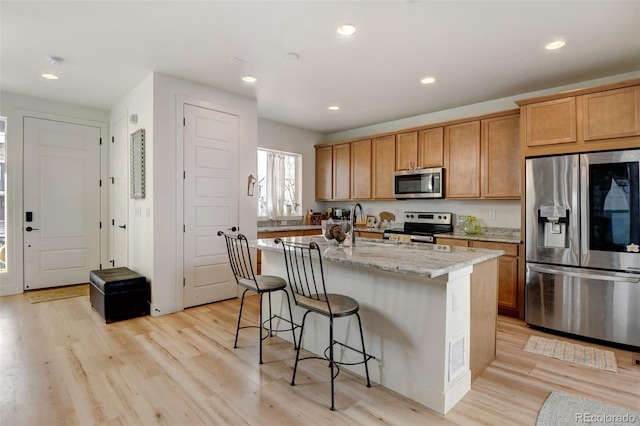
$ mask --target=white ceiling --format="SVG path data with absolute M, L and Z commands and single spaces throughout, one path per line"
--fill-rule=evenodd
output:
M 112 107 L 152 70 L 256 99 L 260 117 L 326 133 L 344 130 L 514 95 L 640 70 L 640 1 L 282 1 L 4 1 L 0 2 L 1 27 L 0 90 L 105 109 Z M 351 38 L 337 35 L 336 26 L 349 22 L 358 28 Z M 560 37 L 568 44 L 558 51 L 545 51 L 544 44 Z M 61 79 L 47 82 L 39 74 L 54 69 Z M 62 66 L 50 65 L 45 59 L 50 54 L 66 60 Z M 438 82 L 427 87 L 418 82 L 428 74 L 436 77 Z M 240 81 L 247 73 L 260 79 L 254 86 Z M 288 51 L 300 54 L 298 61 L 286 58 Z M 332 113 L 326 108 L 335 103 L 343 109 Z

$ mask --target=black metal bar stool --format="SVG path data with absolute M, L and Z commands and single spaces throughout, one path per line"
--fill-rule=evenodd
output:
M 318 359 L 327 360 L 331 369 L 331 410 L 335 411 L 334 396 L 334 380 L 339 373 L 339 366 L 364 364 L 367 382 L 367 387 L 371 387 L 367 362 L 375 357 L 366 353 L 358 302 L 354 299 L 346 295 L 326 293 L 325 283 L 321 252 L 318 245 L 314 242 L 307 244 L 287 241 L 277 238 L 275 242 L 283 245 L 284 256 L 290 288 L 297 306 L 306 310 L 303 318 L 291 385 L 295 387 L 295 379 L 299 360 Z M 311 356 L 300 358 L 300 351 L 306 318 L 311 312 L 327 317 L 329 321 L 329 345 L 324 353 L 324 357 L 316 356 Z M 362 346 L 361 351 L 338 341 L 334 340 L 333 325 L 334 318 L 348 317 L 352 315 L 357 317 Z M 334 348 L 336 344 L 354 351 L 363 355 L 363 361 L 351 363 L 334 361 Z M 336 370 L 334 375 L 334 365 Z
M 273 337 L 273 333 L 291 331 L 293 336 L 294 350 L 296 346 L 295 328 L 300 327 L 293 322 L 289 293 L 286 291 L 287 283 L 282 277 L 263 275 L 255 275 L 247 238 L 242 234 L 232 235 L 219 230 L 218 235 L 225 237 L 231 268 L 238 285 L 245 288 L 242 296 L 234 344 L 234 348 L 237 348 L 239 330 L 247 328 L 261 328 L 259 364 L 263 364 L 262 353 L 262 341 L 268 337 Z M 258 292 L 260 298 L 259 319 L 259 325 L 240 326 L 245 296 L 248 291 Z M 272 314 L 271 295 L 275 291 L 282 291 L 286 297 L 289 313 L 289 319 Z M 272 322 L 275 317 L 290 324 L 290 328 L 273 330 Z M 266 292 L 268 296 L 269 306 L 269 318 L 263 321 L 263 296 Z M 266 336 L 262 336 L 262 329 L 268 332 Z

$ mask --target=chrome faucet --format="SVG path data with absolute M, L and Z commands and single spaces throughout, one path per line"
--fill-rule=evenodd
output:
M 355 244 L 355 236 L 356 230 L 355 232 L 356 224 L 356 218 L 355 213 L 357 208 L 359 207 L 360 211 L 360 216 L 361 222 L 364 221 L 364 216 L 363 209 L 360 203 L 356 203 L 352 206 L 351 210 L 350 217 L 352 224 L 352 226 L 351 243 L 353 247 Z

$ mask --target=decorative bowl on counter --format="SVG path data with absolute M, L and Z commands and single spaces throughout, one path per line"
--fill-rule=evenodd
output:
M 462 223 L 461 227 L 463 231 L 467 234 L 477 234 L 481 232 L 482 228 L 482 227 L 479 221 L 473 216 L 467 216 L 467 219 Z
M 324 238 L 329 244 L 338 245 L 350 245 L 351 237 L 353 231 L 351 223 L 347 220 L 336 220 L 331 219 L 322 221 L 322 234 Z

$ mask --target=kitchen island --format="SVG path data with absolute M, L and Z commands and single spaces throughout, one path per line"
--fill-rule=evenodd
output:
M 443 414 L 450 410 L 470 389 L 472 379 L 481 373 L 494 359 L 497 310 L 497 257 L 504 253 L 500 251 L 425 244 L 409 244 L 358 239 L 355 246 L 340 247 L 329 245 L 321 236 L 287 238 L 301 243 L 318 242 L 322 252 L 327 291 L 351 296 L 359 301 L 367 352 L 376 358 L 368 362 L 371 380 Z M 262 274 L 287 277 L 282 248 L 271 239 L 251 240 L 251 247 L 262 250 Z M 323 354 L 328 344 L 328 320 L 312 314 L 307 319 L 302 348 L 316 354 Z M 337 319 L 334 325 L 335 339 L 355 348 L 360 348 L 357 319 Z M 353 362 L 362 359 L 349 351 L 338 351 L 336 355 L 340 361 Z M 283 317 L 285 308 L 274 293 L 273 305 Z M 343 366 L 364 377 L 364 366 Z M 294 321 L 301 323 L 303 311 L 294 307 Z M 290 333 L 281 333 L 280 337 L 291 340 Z

